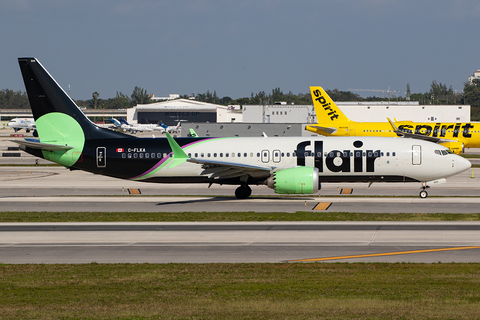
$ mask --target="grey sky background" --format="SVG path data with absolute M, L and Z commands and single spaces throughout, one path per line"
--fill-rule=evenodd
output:
M 67 92 L 70 84 L 72 99 L 90 99 L 95 90 L 104 99 L 115 97 L 116 91 L 130 95 L 136 85 L 156 95 L 203 93 L 216 90 L 218 97 L 229 96 L 234 99 L 262 91 L 269 93 L 278 86 L 283 92 L 308 93 L 310 85 L 320 85 L 327 89 L 388 89 L 401 91 L 404 97 L 408 82 L 413 93 L 429 91 L 433 79 L 462 92 L 464 82 L 480 67 L 480 2 L 476 0 L 453 1 L 367 0 L 310 1 L 262 0 L 139 0 L 133 1 L 108 0 L 0 0 L 0 89 L 25 90 L 17 61 L 18 57 L 35 56 Z M 363 95 L 376 93 L 357 92 Z

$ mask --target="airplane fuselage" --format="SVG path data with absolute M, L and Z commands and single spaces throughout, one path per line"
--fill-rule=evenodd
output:
M 480 123 L 442 123 L 438 122 L 432 123 L 416 123 L 409 121 L 398 121 L 394 123 L 396 124 L 399 130 L 406 132 L 413 133 L 430 137 L 441 138 L 455 140 L 463 144 L 465 148 L 480 148 Z M 394 137 L 398 136 L 393 130 L 392 126 L 387 122 L 354 122 L 350 122 L 336 125 L 337 131 L 328 135 L 335 136 L 371 136 Z M 319 123 L 319 126 L 332 127 L 332 123 Z

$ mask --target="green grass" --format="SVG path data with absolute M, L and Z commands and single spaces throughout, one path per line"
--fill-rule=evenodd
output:
M 0 265 L 0 319 L 222 319 L 348 319 L 352 318 L 369 319 L 476 319 L 480 317 L 480 269 L 478 264 L 371 264 L 119 264 L 51 265 Z
M 0 223 L 3 222 L 133 222 L 170 221 L 174 222 L 187 221 L 220 222 L 249 221 L 480 221 L 480 213 L 473 214 L 415 213 L 355 213 L 333 212 L 313 211 L 295 212 L 296 213 L 274 212 L 269 212 L 265 213 L 259 212 L 177 212 L 115 212 L 111 213 L 101 212 L 4 212 L 0 213 Z

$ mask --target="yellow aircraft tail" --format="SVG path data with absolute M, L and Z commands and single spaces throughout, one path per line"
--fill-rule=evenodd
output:
M 324 90 L 322 87 L 310 87 L 313 102 L 317 118 L 317 125 L 307 125 L 305 129 L 312 132 L 322 135 L 347 135 L 348 130 L 351 120 L 346 117 Z
M 332 124 L 344 123 L 350 121 L 337 106 L 324 90 L 322 87 L 310 87 L 311 94 L 317 118 L 317 123 L 324 123 L 333 122 Z

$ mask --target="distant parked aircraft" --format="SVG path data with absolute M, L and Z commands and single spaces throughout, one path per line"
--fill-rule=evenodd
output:
M 15 118 L 11 120 L 10 120 L 7 125 L 8 126 L 14 129 L 15 133 L 16 132 L 20 130 L 25 128 L 26 132 L 30 132 L 30 130 L 35 130 L 36 128 L 35 122 L 34 118 Z
M 169 133 L 177 133 L 181 132 L 181 122 L 185 122 L 187 120 L 179 120 L 176 126 L 168 126 L 161 122 L 159 124 L 164 130 L 165 131 Z
M 123 118 L 119 118 L 119 119 L 121 123 L 121 128 L 125 130 L 125 131 L 129 131 L 133 133 L 140 132 L 149 131 L 147 132 L 154 131 L 159 131 L 163 132 L 164 131 L 162 127 L 158 125 L 154 124 L 130 124 Z

